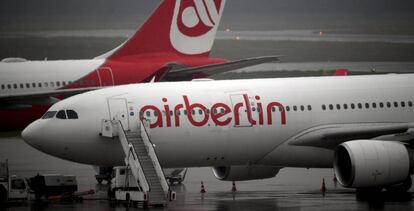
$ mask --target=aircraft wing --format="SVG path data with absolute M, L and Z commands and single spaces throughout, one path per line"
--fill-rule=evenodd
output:
M 62 96 L 67 97 L 101 88 L 102 87 L 89 87 L 87 88 L 65 89 L 61 89 L 49 91 L 43 91 L 17 94 L 9 95 L 0 95 L 0 103 L 2 108 L 11 108 L 11 109 L 20 107 L 23 105 L 51 105 L 59 100 L 53 97 Z
M 165 75 L 164 80 L 173 81 L 186 80 L 199 77 L 205 77 L 234 70 L 260 64 L 274 62 L 278 61 L 279 56 L 266 56 L 262 57 L 258 57 L 250 58 L 223 63 L 210 65 L 187 68 L 172 69 Z
M 393 141 L 411 141 L 414 136 L 414 132 L 410 129 L 414 128 L 414 123 L 354 123 L 352 124 L 344 124 L 324 125 L 308 129 L 293 137 L 288 141 L 289 145 L 304 146 L 309 146 L 333 149 L 338 145 L 344 142 L 359 139 L 371 139 Z

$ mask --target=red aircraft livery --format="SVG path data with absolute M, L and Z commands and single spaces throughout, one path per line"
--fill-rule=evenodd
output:
M 144 120 L 145 116 L 149 117 L 152 113 L 156 119 L 151 119 L 150 128 L 165 127 L 172 127 L 173 122 L 175 127 L 180 127 L 180 118 L 181 110 L 184 108 L 183 114 L 187 117 L 189 123 L 194 126 L 199 127 L 205 126 L 209 121 L 210 118 L 217 126 L 227 126 L 233 122 L 235 126 L 241 126 L 241 117 L 244 115 L 250 125 L 265 125 L 263 124 L 272 125 L 273 123 L 273 117 L 272 115 L 277 108 L 280 113 L 280 119 L 281 125 L 286 125 L 286 115 L 284 107 L 280 102 L 273 101 L 264 106 L 260 101 L 260 96 L 254 96 L 257 101 L 257 108 L 252 108 L 249 102 L 249 97 L 247 94 L 243 94 L 243 102 L 234 103 L 233 107 L 221 102 L 213 104 L 211 107 L 198 103 L 194 103 L 190 102 L 189 97 L 185 95 L 182 96 L 184 102 L 174 106 L 168 105 L 168 98 L 161 98 L 164 103 L 162 110 L 155 105 L 145 105 L 140 110 L 140 118 Z M 258 119 L 254 119 L 252 112 L 257 111 L 258 115 Z M 196 118 L 196 111 L 201 111 L 201 118 Z M 264 119 L 265 115 L 267 119 L 266 124 Z M 163 118 L 165 115 L 165 122 Z

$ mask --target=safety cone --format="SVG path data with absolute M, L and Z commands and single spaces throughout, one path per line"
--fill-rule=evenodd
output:
M 322 183 L 321 191 L 323 195 L 324 197 L 327 189 L 326 188 L 324 177 Z
M 231 190 L 232 192 L 236 192 L 237 190 L 236 186 L 234 181 L 232 182 L 232 186 Z
M 205 193 L 206 191 L 202 180 L 201 183 L 201 189 L 200 193 Z
M 337 174 L 334 174 L 333 183 L 334 183 L 334 187 L 337 188 L 337 185 L 338 181 L 336 175 Z

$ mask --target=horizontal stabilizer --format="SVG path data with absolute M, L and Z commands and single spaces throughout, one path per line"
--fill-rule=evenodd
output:
M 278 61 L 279 56 L 266 56 L 262 57 L 249 58 L 235 61 L 210 65 L 188 68 L 173 69 L 165 76 L 165 80 L 170 81 L 187 80 L 197 78 L 200 76 L 205 77 L 230 71 L 243 68 L 261 64 L 265 63 L 269 63 Z

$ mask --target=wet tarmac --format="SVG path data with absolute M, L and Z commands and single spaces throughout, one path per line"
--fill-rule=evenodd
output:
M 353 189 L 346 189 L 334 184 L 332 169 L 308 169 L 285 168 L 274 178 L 263 180 L 236 182 L 237 192 L 231 192 L 232 183 L 215 179 L 210 168 L 191 168 L 188 173 L 183 184 L 171 186 L 177 193 L 177 200 L 171 203 L 165 208 L 148 208 L 156 210 L 414 210 L 413 191 L 402 195 L 389 194 L 384 192 L 376 195 L 368 194 L 357 194 Z M 8 158 L 11 174 L 27 177 L 33 176 L 38 173 L 56 173 L 76 175 L 80 191 L 95 189 L 96 194 L 84 197 L 83 202 L 50 202 L 38 203 L 23 201 L 16 201 L 0 206 L 0 210 L 135 210 L 136 208 L 108 201 L 105 195 L 109 184 L 97 184 L 94 178 L 95 172 L 91 166 L 69 162 L 41 153 L 24 143 L 17 133 L 1 133 L 0 138 L 0 161 Z M 327 193 L 323 195 L 320 191 L 322 178 L 326 180 Z M 207 193 L 200 194 L 200 184 L 203 180 Z

